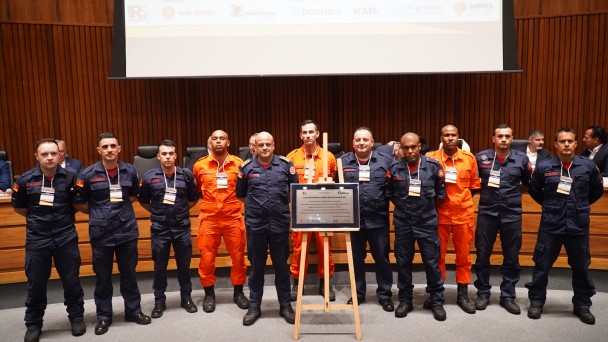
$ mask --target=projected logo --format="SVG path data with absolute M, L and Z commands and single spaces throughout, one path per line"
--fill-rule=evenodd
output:
M 231 11 L 230 16 L 235 17 L 242 17 L 244 12 L 243 6 L 231 4 Z
M 474 1 L 470 2 L 458 2 L 454 4 L 453 8 L 457 15 L 460 16 L 466 12 L 470 15 L 485 14 L 489 13 L 494 12 L 497 8 L 495 1 L 479 2 Z
M 174 8 L 172 7 L 164 7 L 161 13 L 163 18 L 167 20 L 170 20 L 174 19 L 176 13 Z
M 147 6 L 139 5 L 130 5 L 132 6 L 128 6 L 127 11 L 129 21 L 147 21 L 148 17 L 148 11 L 146 7 Z
M 455 6 L 453 7 L 457 15 L 461 15 L 467 10 L 467 6 L 466 4 L 462 2 L 459 2 L 453 5 Z

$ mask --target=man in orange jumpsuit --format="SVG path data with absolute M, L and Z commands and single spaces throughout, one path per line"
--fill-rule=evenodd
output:
M 216 130 L 211 135 L 208 141 L 211 153 L 197 161 L 192 169 L 197 182 L 198 191 L 202 194 L 200 221 L 197 242 L 200 252 L 199 274 L 201 283 L 205 291 L 205 296 L 203 302 L 203 312 L 211 312 L 215 311 L 215 298 L 214 285 L 217 279 L 215 272 L 215 260 L 222 237 L 232 260 L 231 281 L 234 287 L 234 294 L 233 299 L 239 308 L 248 309 L 249 301 L 243 292 L 243 286 L 246 280 L 246 266 L 244 258 L 244 250 L 246 243 L 246 236 L 241 211 L 241 203 L 236 196 L 236 182 L 240 165 L 244 162 L 240 158 L 229 154 L 227 149 L 230 144 L 227 132 Z
M 470 244 L 475 235 L 473 223 L 474 219 L 474 211 L 472 199 L 472 190 L 477 190 L 481 188 L 476 159 L 472 153 L 459 149 L 457 145 L 458 139 L 458 130 L 455 126 L 447 125 L 441 129 L 441 140 L 444 146 L 437 151 L 429 152 L 426 156 L 438 160 L 444 169 L 447 198 L 438 204 L 439 225 L 438 229 L 441 247 L 441 253 L 439 261 L 440 270 L 445 281 L 446 273 L 445 259 L 449 237 L 451 232 L 456 256 L 457 303 L 466 313 L 475 314 L 475 306 L 468 296 L 468 285 L 471 280 Z
M 294 165 L 299 178 L 299 183 L 317 183 L 319 178 L 323 176 L 323 160 L 324 150 L 317 143 L 317 139 L 320 134 L 316 122 L 312 120 L 305 120 L 301 126 L 300 137 L 303 142 L 303 146 L 290 152 L 287 157 Z M 324 296 L 324 279 L 332 278 L 335 267 L 331 253 L 331 240 L 330 238 L 329 263 L 329 275 L 324 274 L 324 263 L 323 238 L 317 231 L 313 233 L 307 233 L 309 242 L 311 238 L 313 234 L 317 245 L 318 262 L 317 273 L 320 279 L 319 295 Z M 293 286 L 290 293 L 290 298 L 293 302 L 297 299 L 298 285 L 298 281 L 300 273 L 300 259 L 302 251 L 302 239 L 303 233 L 292 231 L 291 235 L 292 239 L 294 256 L 290 269 L 294 282 Z M 336 160 L 334 156 L 331 152 L 327 151 L 328 165 L 328 177 L 333 177 L 336 170 Z M 335 290 L 330 285 L 329 301 L 335 301 Z M 308 258 L 306 260 L 303 271 L 304 278 L 306 276 L 308 263 Z

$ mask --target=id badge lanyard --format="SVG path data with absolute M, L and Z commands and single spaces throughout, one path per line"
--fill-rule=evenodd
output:
M 40 198 L 39 203 L 40 206 L 53 206 L 54 200 L 55 188 L 54 190 L 53 185 L 54 175 L 50 180 L 50 187 L 46 187 L 44 186 L 44 182 L 46 177 L 43 174 L 42 179 L 42 185 Z
M 448 157 L 452 160 L 453 166 L 454 167 L 449 167 L 447 166 L 446 161 L 443 157 L 444 153 L 442 149 L 442 160 L 445 167 L 446 168 L 445 173 L 445 182 L 448 183 L 457 183 L 457 169 L 456 169 L 454 157 L 456 153 L 452 156 Z
M 117 168 L 117 177 L 118 183 L 113 185 L 111 182 L 107 169 L 104 168 L 108 181 L 110 188 L 110 202 L 119 202 L 123 201 L 123 197 L 122 190 L 120 184 L 120 171 L 118 167 Z
M 362 165 L 358 157 L 355 156 L 357 162 L 359 166 L 359 173 L 358 177 L 359 182 L 369 182 L 371 178 L 370 173 L 371 169 L 370 165 L 371 161 L 371 154 L 370 154 L 366 162 Z
M 217 189 L 224 189 L 228 188 L 228 180 L 227 175 L 225 171 L 225 165 L 227 161 L 228 157 L 228 155 L 225 160 L 223 162 L 220 169 L 220 164 L 218 163 L 216 159 L 217 166 L 216 175 L 216 185 Z M 221 170 L 222 172 L 219 171 Z
M 319 148 L 318 145 L 314 153 L 312 154 L 310 160 L 307 156 L 306 152 L 304 149 L 305 157 L 305 165 L 304 176 L 308 183 L 313 183 L 315 175 L 315 168 L 314 159 L 318 152 Z
M 560 181 L 558 185 L 557 192 L 558 193 L 566 195 L 569 195 L 570 193 L 573 180 L 571 177 L 569 170 L 571 168 L 572 164 L 571 162 L 569 166 L 566 170 L 567 172 L 567 176 L 564 176 L 563 173 L 564 167 L 563 162 L 560 161 L 561 165 L 560 174 Z
M 499 170 L 494 170 L 494 167 L 496 158 L 496 154 L 495 152 L 494 158 L 492 162 L 492 167 L 490 173 L 490 175 L 488 181 L 488 186 L 490 187 L 499 188 L 500 186 L 500 177 L 502 166 L 501 164 Z M 509 157 L 510 153 L 505 157 L 505 160 Z
M 419 170 L 421 159 L 419 156 L 419 159 L 416 170 L 417 174 L 417 179 L 412 179 L 411 174 L 411 172 L 409 166 L 407 167 L 410 183 L 409 185 L 408 196 L 419 197 L 421 196 L 421 191 L 420 170 Z
M 170 188 L 167 179 L 167 178 L 165 173 L 163 169 L 163 173 L 165 184 L 165 194 L 163 200 L 163 204 L 165 204 L 174 205 L 175 203 L 177 191 L 176 189 L 177 177 L 176 172 L 176 168 L 175 168 L 173 173 L 174 177 L 174 184 L 173 188 Z

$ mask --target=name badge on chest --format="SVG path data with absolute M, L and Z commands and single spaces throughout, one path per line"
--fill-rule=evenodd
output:
M 175 203 L 176 198 L 177 190 L 176 188 L 166 188 L 165 190 L 165 194 L 163 200 L 163 204 L 165 204 L 174 205 Z
M 226 173 L 217 173 L 216 176 L 216 183 L 217 189 L 223 189 L 228 188 L 228 178 Z
M 54 200 L 55 189 L 48 187 L 42 187 L 41 192 L 40 198 L 39 205 L 44 206 L 53 206 Z
M 315 171 L 315 167 L 313 163 L 307 163 L 305 167 L 304 173 L 304 177 L 307 179 L 312 180 L 314 179 Z
M 111 183 L 110 188 L 110 202 L 119 202 L 123 201 L 123 196 L 121 187 L 119 184 L 113 185 Z
M 418 179 L 410 179 L 409 189 L 408 194 L 408 196 L 420 197 L 421 193 L 421 181 Z
M 500 186 L 500 171 L 498 170 L 494 170 L 490 171 L 490 176 L 488 180 L 488 186 L 490 187 L 499 188 Z
M 370 166 L 368 165 L 359 165 L 359 181 L 361 182 L 365 182 L 370 181 Z
M 573 179 L 570 177 L 563 176 L 561 177 L 560 178 L 560 183 L 558 184 L 557 193 L 563 194 L 565 195 L 569 195 L 570 193 Z
M 452 167 L 446 167 L 445 182 L 448 183 L 457 183 L 457 169 Z

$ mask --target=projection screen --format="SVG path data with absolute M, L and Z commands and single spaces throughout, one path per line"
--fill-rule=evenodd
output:
M 515 70 L 517 66 L 514 38 L 512 0 L 231 0 L 117 0 L 115 6 L 115 19 L 112 77 L 122 78 L 309 75 L 491 72 Z

